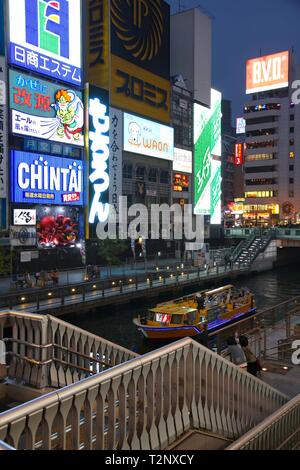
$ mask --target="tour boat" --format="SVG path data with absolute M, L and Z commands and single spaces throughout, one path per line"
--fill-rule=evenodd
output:
M 138 330 L 142 332 L 145 338 L 164 340 L 198 336 L 205 331 L 214 331 L 236 321 L 242 317 L 250 316 L 256 312 L 254 297 L 248 288 L 235 289 L 233 285 L 227 285 L 218 289 L 203 291 L 171 301 L 159 304 L 154 308 L 150 309 L 144 316 L 139 316 L 133 320 Z

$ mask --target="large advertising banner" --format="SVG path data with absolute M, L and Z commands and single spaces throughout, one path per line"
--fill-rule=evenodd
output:
M 195 103 L 194 108 L 194 199 L 194 213 L 197 215 L 212 215 L 212 195 L 211 186 L 214 181 L 215 175 L 213 164 L 213 156 L 221 157 L 221 121 L 222 117 L 221 106 L 222 96 L 220 92 L 211 89 L 211 107 L 210 109 Z
M 168 126 L 163 125 L 156 122 L 150 121 L 131 114 L 124 113 L 124 150 L 130 152 L 162 159 L 173 161 L 174 155 L 174 129 Z
M 88 130 L 87 131 L 88 159 L 89 188 L 88 215 L 87 231 L 86 236 L 87 239 L 96 237 L 96 231 L 98 223 L 104 224 L 108 220 L 110 207 L 109 202 L 110 174 L 109 175 L 110 163 L 110 118 L 109 95 L 108 91 L 102 89 L 91 85 L 87 85 Z
M 5 17 L 4 12 L 4 0 L 0 0 L 0 55 L 3 56 L 5 55 L 5 38 L 4 21 Z
M 288 87 L 289 85 L 289 51 L 282 52 L 257 58 L 248 60 L 246 66 L 246 94 L 249 94 Z
M 82 28 L 81 17 L 81 0 L 9 0 L 9 29 L 10 33 L 9 40 L 9 60 L 11 64 L 48 76 L 54 79 L 80 86 L 82 82 L 81 72 L 82 60 L 82 45 L 81 32 Z
M 111 104 L 126 111 L 139 114 L 163 122 L 170 123 L 170 6 L 164 0 L 143 0 L 133 1 L 111 0 L 110 4 L 111 12 Z
M 11 151 L 11 201 L 17 203 L 40 204 L 76 205 L 77 206 L 83 205 L 83 177 L 84 170 L 82 161 L 52 156 L 30 153 L 19 151 Z
M 5 57 L 0 56 L 0 61 L 0 199 L 7 199 L 7 190 L 8 186 L 7 179 L 8 157 L 8 144 L 7 113 L 6 90 L 6 66 Z
M 86 41 L 87 47 L 86 66 L 87 82 L 88 82 L 105 89 L 109 89 L 110 63 L 110 29 L 109 25 L 110 5 L 109 0 L 85 0 L 87 16 L 86 19 Z
M 59 247 L 75 247 L 77 243 L 82 243 L 84 236 L 84 222 L 83 209 L 78 207 L 70 206 L 67 207 L 51 206 L 52 207 L 40 205 L 36 208 L 37 214 L 37 244 L 39 249 Z
M 221 207 L 222 185 L 221 161 L 212 160 L 212 171 L 211 194 L 211 225 L 221 225 L 221 214 L 222 216 Z
M 115 212 L 118 216 L 119 212 L 119 197 L 122 196 L 122 174 L 123 170 L 122 166 L 123 136 L 123 112 L 114 108 L 110 108 L 110 148 L 109 171 L 110 178 L 109 201 L 110 205 L 114 207 Z
M 82 100 L 82 93 L 76 90 L 36 78 L 27 74 L 18 71 L 10 70 L 9 74 L 10 86 L 10 107 L 12 115 L 12 132 L 20 135 L 80 146 L 84 146 L 84 133 L 83 129 L 84 121 L 84 108 Z

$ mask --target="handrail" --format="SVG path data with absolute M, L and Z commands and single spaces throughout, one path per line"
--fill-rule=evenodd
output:
M 6 443 L 2 441 L 0 441 L 0 451 L 14 451 L 17 450 Z
M 237 438 L 286 402 L 287 397 L 267 384 L 241 370 L 228 361 L 189 338 L 186 338 L 118 365 L 97 375 L 90 377 L 0 414 L 0 439 L 7 441 L 19 449 L 34 449 L 37 442 L 45 449 L 57 448 L 88 449 L 164 449 L 190 428 L 203 428 L 223 435 L 231 439 Z M 66 439 L 65 428 L 71 425 L 70 436 Z M 53 444 L 52 435 L 57 432 L 57 441 Z
M 252 429 L 228 447 L 226 450 L 284 450 L 299 449 L 300 443 L 300 395 L 297 395 Z

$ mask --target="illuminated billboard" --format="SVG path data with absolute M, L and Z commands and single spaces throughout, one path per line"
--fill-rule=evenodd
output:
M 222 184 L 222 180 L 221 163 L 220 161 L 212 160 L 212 179 L 210 188 L 211 194 L 211 205 L 210 209 L 211 219 L 211 225 L 221 225 L 221 206 Z
M 249 94 L 288 87 L 289 85 L 289 54 L 288 50 L 283 52 L 274 54 L 249 60 L 247 61 L 246 68 L 246 94 Z
M 240 117 L 236 119 L 236 134 L 245 134 L 246 130 L 246 120 L 242 117 Z
M 10 103 L 12 132 L 20 135 L 80 146 L 84 145 L 83 125 L 84 123 L 84 111 L 81 92 L 54 84 L 17 71 L 10 70 L 9 76 L 10 84 Z
M 173 171 L 180 172 L 188 173 L 192 174 L 192 151 L 184 150 L 185 149 L 174 148 L 174 150 Z
M 234 164 L 237 166 L 239 166 L 243 164 L 244 162 L 244 144 L 240 143 L 236 143 L 238 144 L 235 144 L 235 153 Z
M 96 237 L 96 228 L 98 223 L 104 223 L 108 220 L 110 208 L 109 199 L 110 176 L 109 171 L 110 141 L 109 131 L 110 129 L 110 118 L 109 93 L 102 89 L 91 85 L 87 85 L 88 118 L 88 137 L 89 183 L 89 189 L 88 220 L 89 224 L 87 238 Z
M 73 247 L 84 238 L 84 224 L 83 209 L 74 206 L 66 207 L 40 205 L 36 207 L 37 213 L 37 242 L 38 248 L 53 248 L 58 246 L 61 247 Z
M 80 86 L 82 82 L 81 71 L 82 61 L 81 56 L 82 52 L 81 45 L 81 0 L 9 0 L 9 63 L 48 76 L 55 80 L 60 80 Z
M 173 161 L 174 155 L 174 129 L 168 126 L 144 119 L 134 115 L 124 113 L 124 149 L 125 151 L 167 160 Z
M 212 202 L 211 185 L 215 176 L 214 169 L 212 165 L 213 156 L 221 157 L 221 121 L 222 115 L 221 108 L 222 94 L 215 90 L 211 90 L 211 108 L 207 108 L 196 103 L 194 105 L 194 213 L 197 215 L 211 215 L 211 206 Z
M 11 201 L 17 203 L 39 204 L 43 203 L 63 205 L 83 205 L 83 162 L 66 158 L 30 153 L 19 151 L 11 151 Z

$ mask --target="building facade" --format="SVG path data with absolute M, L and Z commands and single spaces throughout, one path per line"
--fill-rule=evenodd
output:
M 248 65 L 254 67 L 257 73 L 255 88 L 250 90 L 251 99 L 245 103 L 244 112 L 244 117 L 246 121 L 246 145 L 244 170 L 245 192 L 244 223 L 250 225 L 268 225 L 293 222 L 299 220 L 300 204 L 300 191 L 297 184 L 300 176 L 300 164 L 299 160 L 300 148 L 299 136 L 297 131 L 300 125 L 300 113 L 298 108 L 292 101 L 292 82 L 299 77 L 294 66 L 292 53 L 284 53 L 257 59 L 257 61 Z M 282 83 L 270 79 L 269 84 L 259 88 L 259 76 L 260 64 L 269 62 L 272 71 L 272 61 L 276 61 L 275 65 L 280 66 L 280 59 L 283 64 L 289 59 L 288 69 L 286 65 L 280 76 L 285 78 Z

